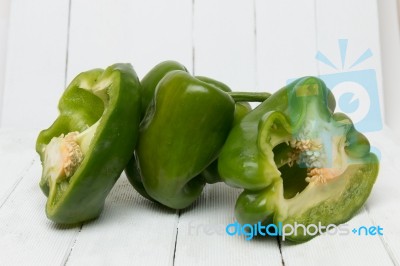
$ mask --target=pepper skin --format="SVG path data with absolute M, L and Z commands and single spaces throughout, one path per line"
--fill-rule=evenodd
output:
M 103 208 L 105 199 L 120 175 L 133 153 L 137 138 L 140 119 L 140 84 L 135 72 L 130 64 L 115 64 L 104 70 L 96 69 L 79 74 L 71 83 L 65 91 L 59 102 L 59 108 L 60 114 L 51 127 L 41 132 L 37 138 L 36 149 L 42 162 L 43 169 L 40 186 L 47 197 L 46 212 L 49 219 L 61 224 L 74 224 L 93 219 L 99 216 Z
M 152 104 L 150 105 L 140 126 L 139 142 L 136 151 L 136 161 L 140 170 L 141 178 L 145 192 L 154 200 L 170 208 L 179 209 L 185 208 L 198 198 L 205 184 L 204 178 L 197 176 L 216 159 L 231 128 L 233 121 L 235 104 L 232 98 L 225 92 L 192 76 L 186 72 L 177 70 L 167 73 L 158 84 Z
M 278 91 L 246 116 L 231 132 L 220 154 L 218 167 L 221 177 L 228 185 L 245 189 L 236 201 L 235 216 L 240 223 L 256 224 L 261 221 L 265 225 L 273 223 L 278 226 L 279 222 L 292 225 L 296 223 L 306 226 L 313 224 L 318 225 L 340 224 L 349 220 L 361 207 L 368 198 L 378 174 L 379 164 L 376 156 L 370 152 L 370 146 L 366 137 L 356 131 L 350 118 L 341 113 L 333 113 L 335 105 L 333 96 L 322 81 L 313 77 L 305 77 L 295 81 Z M 295 242 L 307 241 L 316 236 L 299 227 L 296 235 L 287 235 L 286 238 Z
M 187 71 L 183 65 L 176 61 L 168 60 L 169 61 L 164 61 L 158 64 L 149 71 L 141 80 L 141 89 L 142 87 L 141 94 L 141 117 L 143 118 L 147 109 L 151 102 L 154 96 L 154 93 L 156 89 L 157 85 L 164 76 L 168 73 L 172 71 L 178 70 Z
M 236 101 L 235 108 L 233 125 L 237 125 L 240 121 L 246 114 L 252 110 L 252 109 L 249 103 L 245 101 L 238 101 L 234 100 Z M 202 76 L 196 76 L 194 77 L 198 79 L 209 84 L 209 85 L 213 85 L 217 88 L 226 92 L 232 92 L 232 90 L 225 84 L 221 82 L 211 78 Z M 243 93 L 248 96 L 254 94 L 252 93 Z M 265 100 L 266 98 L 265 97 L 261 100 Z M 266 96 L 266 97 L 270 97 L 268 96 L 270 95 Z

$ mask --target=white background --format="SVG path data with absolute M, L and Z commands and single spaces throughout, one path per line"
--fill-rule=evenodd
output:
M 55 104 L 65 86 L 77 73 L 96 67 L 105 67 L 115 62 L 131 62 L 141 78 L 152 66 L 163 60 L 172 59 L 182 62 L 195 74 L 211 76 L 228 84 L 235 90 L 274 91 L 283 86 L 288 79 L 306 75 L 328 74 L 336 72 L 315 60 L 316 51 L 322 51 L 335 65 L 340 65 L 340 58 L 337 39 L 349 39 L 347 58 L 349 62 L 369 48 L 374 56 L 360 64 L 356 70 L 372 68 L 376 70 L 382 111 L 387 124 L 398 132 L 400 125 L 397 121 L 399 91 L 397 87 L 400 78 L 398 74 L 400 55 L 396 2 L 392 0 L 379 1 L 373 0 L 331 1 L 327 0 L 271 1 L 256 0 L 252 1 L 211 1 L 207 0 L 137 1 L 75 1 L 71 0 L 49 1 L 0 0 L 0 128 L 19 128 L 40 129 L 48 126 L 57 115 Z

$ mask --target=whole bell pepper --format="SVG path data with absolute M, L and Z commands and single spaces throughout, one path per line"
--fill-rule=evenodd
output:
M 236 202 L 235 215 L 238 221 L 243 224 L 261 224 L 280 226 L 302 224 L 304 228 L 298 225 L 296 234 L 286 235 L 287 239 L 297 242 L 307 241 L 316 235 L 314 230 L 303 229 L 310 225 L 324 226 L 341 224 L 349 220 L 361 207 L 368 198 L 378 173 L 379 164 L 376 156 L 370 152 L 370 146 L 367 138 L 356 130 L 350 118 L 341 113 L 333 113 L 335 105 L 333 96 L 322 81 L 313 77 L 306 77 L 297 80 L 278 91 L 246 116 L 231 132 L 220 154 L 218 167 L 222 179 L 229 185 L 245 189 Z M 285 233 L 290 234 L 291 228 L 287 226 Z
M 201 178 L 196 178 L 210 163 L 216 159 L 232 125 L 235 104 L 233 100 L 227 93 L 193 77 L 186 72 L 177 70 L 169 73 L 158 83 L 154 98 L 140 126 L 139 140 L 136 152 L 136 159 L 145 191 L 152 199 L 170 208 L 179 209 L 185 208 L 198 198 L 205 184 L 205 180 Z
M 46 213 L 49 219 L 62 224 L 69 224 L 78 223 L 98 217 L 103 209 L 105 199 L 120 175 L 133 153 L 137 138 L 140 119 L 140 84 L 136 74 L 130 64 L 115 64 L 105 70 L 96 69 L 79 74 L 66 89 L 59 102 L 59 108 L 60 114 L 51 127 L 41 132 L 37 139 L 36 150 L 40 156 L 43 168 L 40 186 L 47 197 Z
M 158 64 L 154 67 L 144 76 L 140 82 L 141 84 L 141 120 L 145 115 L 146 111 L 153 100 L 156 88 L 161 79 L 169 72 L 178 70 L 187 71 L 185 67 L 178 62 L 171 60 L 167 60 L 169 61 L 164 61 Z M 144 197 L 152 201 L 155 201 L 152 197 L 148 195 L 143 185 L 142 178 L 138 168 L 136 161 L 135 156 L 132 156 L 130 160 L 125 169 L 126 175 L 129 181 L 136 191 Z
M 136 190 L 147 199 L 160 203 L 171 208 L 180 209 L 188 206 L 200 195 L 205 183 L 215 183 L 220 181 L 216 157 L 232 125 L 232 116 L 235 124 L 247 113 L 252 109 L 246 101 L 263 101 L 271 94 L 265 93 L 231 93 L 229 87 L 222 83 L 213 79 L 205 77 L 193 77 L 187 73 L 185 67 L 174 61 L 165 61 L 154 67 L 142 80 L 142 95 L 147 93 L 148 97 L 145 103 L 147 112 L 142 123 L 138 149 L 128 164 L 125 171 L 129 181 Z M 238 101 L 234 106 L 232 97 Z M 168 111 L 174 107 L 173 115 Z M 230 92 L 231 97 L 223 92 Z M 167 159 L 174 156 L 176 159 Z M 153 92 L 153 97 L 148 96 Z M 163 109 L 158 108 L 161 104 Z M 199 122 L 194 121 L 199 118 Z M 141 161 L 140 166 L 137 161 Z

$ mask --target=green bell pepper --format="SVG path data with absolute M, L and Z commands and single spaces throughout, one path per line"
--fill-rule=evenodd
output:
M 105 70 L 96 69 L 79 74 L 71 83 L 65 91 L 60 100 L 59 107 L 60 114 L 51 127 L 41 132 L 37 139 L 36 150 L 40 156 L 43 168 L 40 186 L 47 197 L 46 212 L 49 219 L 62 224 L 73 224 L 93 219 L 99 216 L 103 208 L 105 199 L 120 175 L 133 153 L 137 139 L 140 119 L 140 84 L 135 72 L 130 64 L 115 64 Z
M 187 71 L 185 67 L 178 62 L 171 60 L 161 62 L 154 67 L 144 76 L 140 82 L 141 84 L 141 119 L 143 119 L 145 115 L 146 111 L 153 100 L 156 89 L 158 84 L 163 77 L 169 72 L 178 70 Z M 126 175 L 129 181 L 136 191 L 144 197 L 152 201 L 155 201 L 152 197 L 148 195 L 143 185 L 142 178 L 137 165 L 135 157 L 133 155 L 126 167 L 125 170 Z
M 196 178 L 210 163 L 216 159 L 232 125 L 235 104 L 233 100 L 227 93 L 193 77 L 186 72 L 177 70 L 169 73 L 158 83 L 154 98 L 140 126 L 139 140 L 136 152 L 136 158 L 144 189 L 151 198 L 160 203 L 171 208 L 180 209 L 187 207 L 199 196 L 206 182 L 203 178 Z
M 295 81 L 278 91 L 252 111 L 233 128 L 220 154 L 218 168 L 222 178 L 228 185 L 245 189 L 236 201 L 235 216 L 241 224 L 256 224 L 260 222 L 264 224 L 289 225 L 301 224 L 305 226 L 339 224 L 346 222 L 357 212 L 368 198 L 378 173 L 379 164 L 376 156 L 370 152 L 370 146 L 367 138 L 356 130 L 350 118 L 340 113 L 333 113 L 335 106 L 334 98 L 323 82 L 316 77 L 305 77 Z M 297 242 L 308 241 L 316 234 L 299 226 L 297 234 L 287 235 L 287 239 Z
M 154 67 L 142 80 L 142 94 L 153 95 L 153 97 L 148 96 L 145 102 L 147 112 L 141 125 L 141 131 L 139 139 L 139 147 L 136 151 L 136 156 L 132 157 L 125 170 L 128 179 L 137 192 L 148 199 L 162 204 L 171 208 L 180 209 L 188 206 L 200 195 L 205 183 L 215 183 L 221 181 L 218 173 L 216 157 L 233 123 L 238 123 L 243 116 L 251 110 L 251 106 L 246 101 L 263 101 L 271 94 L 265 93 L 231 93 L 229 87 L 222 83 L 213 79 L 205 77 L 193 77 L 187 73 L 185 67 L 174 61 L 165 61 Z M 234 103 L 232 97 L 240 102 Z M 231 97 L 223 92 L 230 92 Z M 199 122 L 195 122 L 196 118 Z

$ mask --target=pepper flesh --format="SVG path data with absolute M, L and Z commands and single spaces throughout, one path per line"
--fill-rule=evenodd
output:
M 243 119 L 231 132 L 221 152 L 218 167 L 222 179 L 231 186 L 244 188 L 235 205 L 235 215 L 239 222 L 253 224 L 260 222 L 267 224 L 302 224 L 306 226 L 320 223 L 324 226 L 346 222 L 359 210 L 370 194 L 378 173 L 379 164 L 375 155 L 371 153 L 368 140 L 355 129 L 351 121 L 345 114 L 333 113 L 335 105 L 333 97 L 322 81 L 313 77 L 306 77 L 297 80 L 275 93 Z M 299 227 L 297 234 L 286 236 L 287 239 L 297 242 L 307 241 L 314 237 Z
M 104 205 L 105 198 L 117 180 L 132 154 L 137 140 L 140 117 L 140 84 L 136 75 L 130 64 L 115 64 L 104 70 L 96 69 L 79 74 L 71 83 L 65 91 L 59 102 L 59 108 L 60 114 L 52 126 L 39 134 L 36 145 L 36 149 L 42 161 L 43 169 L 40 186 L 47 197 L 46 212 L 49 219 L 62 224 L 73 224 L 93 219 L 99 216 Z

